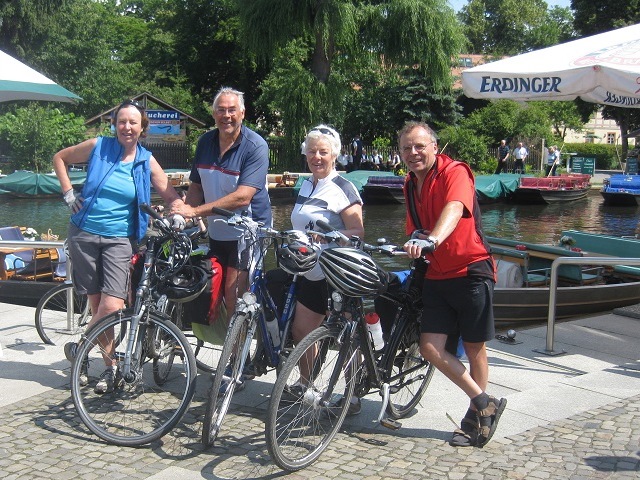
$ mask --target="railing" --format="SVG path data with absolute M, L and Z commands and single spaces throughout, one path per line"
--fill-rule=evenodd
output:
M 559 257 L 552 262 L 550 273 L 550 291 L 548 319 L 546 341 L 546 348 L 543 350 L 535 350 L 548 355 L 559 355 L 567 353 L 563 351 L 557 352 L 553 350 L 555 323 L 556 301 L 558 282 L 558 268 L 562 265 L 595 265 L 599 266 L 612 265 L 633 265 L 640 266 L 640 258 L 584 257 Z

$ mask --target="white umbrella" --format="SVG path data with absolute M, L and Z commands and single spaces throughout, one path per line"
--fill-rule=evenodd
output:
M 76 102 L 82 98 L 60 86 L 45 76 L 2 51 L 0 51 L 0 102 L 19 100 L 38 100 L 47 101 Z
M 640 24 L 638 24 L 543 49 L 474 67 L 462 72 L 462 82 L 465 95 L 472 98 L 495 99 L 509 99 L 519 101 L 552 100 L 572 100 L 578 97 L 586 101 L 622 107 L 640 108 Z

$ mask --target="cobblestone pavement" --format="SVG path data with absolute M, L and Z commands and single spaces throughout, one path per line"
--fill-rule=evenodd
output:
M 204 410 L 202 399 L 195 399 L 183 420 L 170 434 L 148 446 L 134 448 L 109 445 L 90 434 L 77 416 L 68 389 L 54 389 L 8 406 L 0 414 L 0 476 L 3 480 L 44 478 L 67 479 L 127 478 L 180 479 L 244 479 L 281 478 L 300 479 L 315 478 L 364 479 L 432 478 L 443 479 L 615 479 L 640 478 L 640 395 L 509 437 L 492 441 L 484 448 L 454 448 L 439 439 L 407 437 L 397 432 L 387 434 L 361 428 L 353 421 L 343 429 L 316 463 L 304 470 L 290 474 L 281 471 L 271 463 L 264 439 L 264 412 L 246 408 L 232 408 L 222 427 L 221 437 L 213 448 L 204 449 L 200 443 L 200 418 Z

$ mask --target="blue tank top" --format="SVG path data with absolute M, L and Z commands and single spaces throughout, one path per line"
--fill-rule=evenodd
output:
M 132 172 L 134 162 L 120 162 L 101 190 L 86 219 L 83 230 L 99 235 L 110 237 L 129 237 L 135 235 L 135 223 L 134 210 L 136 198 L 136 192 Z

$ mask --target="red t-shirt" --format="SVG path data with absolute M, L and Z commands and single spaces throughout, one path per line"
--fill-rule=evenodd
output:
M 452 201 L 460 201 L 464 206 L 464 213 L 457 226 L 448 238 L 440 244 L 435 252 L 426 255 L 430 263 L 425 278 L 434 279 L 447 279 L 474 275 L 492 278 L 495 282 L 495 266 L 482 232 L 481 215 L 476 195 L 473 174 L 466 163 L 455 161 L 445 155 L 436 155 L 436 166 L 429 172 L 418 195 L 415 175 L 411 172 L 405 181 L 404 190 L 407 203 L 406 232 L 408 236 L 417 228 L 409 212 L 408 182 L 413 182 L 414 188 L 415 209 L 422 228 L 431 232 L 446 204 Z

